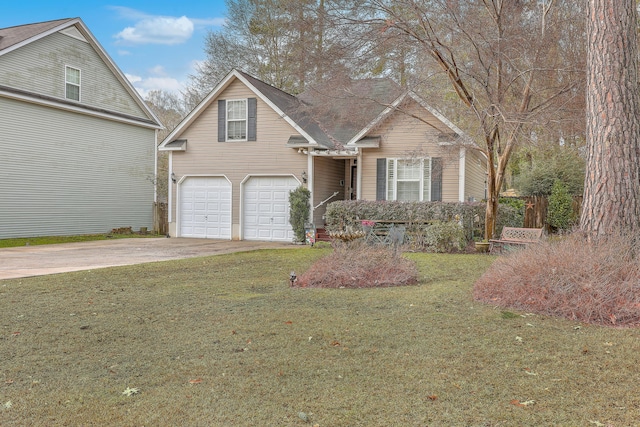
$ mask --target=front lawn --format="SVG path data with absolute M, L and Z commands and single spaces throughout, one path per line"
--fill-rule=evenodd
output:
M 611 329 L 521 313 L 506 312 L 472 300 L 472 284 L 494 259 L 483 255 L 411 254 L 419 266 L 422 281 L 416 286 L 370 289 L 290 289 L 289 271 L 300 274 L 328 250 L 298 249 L 261 251 L 0 281 L 0 426 L 108 425 L 113 426 L 382 426 L 630 426 L 640 420 L 640 398 L 637 394 L 640 332 L 635 329 Z

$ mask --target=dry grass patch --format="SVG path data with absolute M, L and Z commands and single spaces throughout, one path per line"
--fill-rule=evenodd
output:
M 379 245 L 373 246 L 360 241 L 345 243 L 334 241 L 334 252 L 317 261 L 299 277 L 296 286 L 301 287 L 328 288 L 368 288 L 413 285 L 418 284 L 418 270 L 414 261 L 403 257 L 399 251 L 388 247 Z
M 508 314 L 472 300 L 472 284 L 495 258 L 479 255 L 407 254 L 418 266 L 420 282 L 415 286 L 362 289 L 290 288 L 289 271 L 304 271 L 329 251 L 313 249 L 263 251 L 0 281 L 0 426 L 314 426 L 548 426 L 635 425 L 640 417 L 640 398 L 634 393 L 638 380 L 640 330 L 602 328 L 565 320 L 517 313 Z M 137 388 L 138 392 L 127 397 L 123 391 Z
M 510 307 L 525 311 L 563 317 L 583 322 L 607 325 L 626 326 L 640 325 L 640 247 L 636 241 L 620 236 L 605 238 L 591 244 L 582 236 L 575 234 L 563 239 L 530 246 L 524 250 L 499 258 L 475 284 L 474 295 L 476 299 L 503 307 Z

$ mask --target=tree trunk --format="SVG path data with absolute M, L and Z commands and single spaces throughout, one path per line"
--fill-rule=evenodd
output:
M 583 208 L 580 224 L 582 230 L 593 236 L 615 233 L 636 234 L 640 233 L 640 101 L 638 89 L 636 13 L 634 0 L 589 0 L 588 9 L 587 36 L 588 53 L 587 62 L 587 161 Z

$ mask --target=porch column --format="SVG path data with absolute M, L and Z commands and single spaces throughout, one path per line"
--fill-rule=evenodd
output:
M 361 200 L 362 196 L 361 188 L 362 186 L 362 150 L 361 148 L 357 148 L 357 155 L 356 176 L 357 176 L 356 191 L 357 196 L 356 200 Z

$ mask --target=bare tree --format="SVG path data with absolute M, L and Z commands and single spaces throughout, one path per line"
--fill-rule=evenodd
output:
M 494 234 L 499 195 L 505 177 L 506 167 L 517 144 L 532 131 L 532 126 L 544 126 L 552 110 L 557 117 L 560 108 L 580 92 L 580 84 L 584 71 L 580 64 L 579 48 L 574 45 L 581 34 L 579 21 L 582 11 L 580 5 L 567 0 L 528 2 L 512 0 L 393 0 L 368 0 L 367 4 L 368 20 L 356 22 L 344 14 L 343 22 L 367 26 L 365 37 L 373 42 L 382 38 L 404 39 L 405 44 L 419 46 L 422 56 L 428 56 L 440 68 L 460 103 L 472 119 L 472 135 L 488 158 L 487 177 L 488 194 L 485 235 L 490 238 Z M 570 34 L 566 30 L 568 25 L 579 32 Z M 576 52 L 575 57 L 567 57 L 565 51 Z
M 640 104 L 638 89 L 638 59 L 636 2 L 632 0 L 588 0 L 588 44 L 587 91 L 587 148 L 588 152 L 583 209 L 580 225 L 581 229 L 594 236 L 618 232 L 637 236 L 640 229 Z
M 160 120 L 165 128 L 158 132 L 158 142 L 162 141 L 180 122 L 188 113 L 186 104 L 184 98 L 174 93 L 160 90 L 155 90 L 150 92 L 144 100 L 149 107 Z M 158 152 L 158 162 L 157 175 L 154 179 L 159 201 L 166 201 L 168 193 L 167 181 L 168 181 L 168 152 Z

